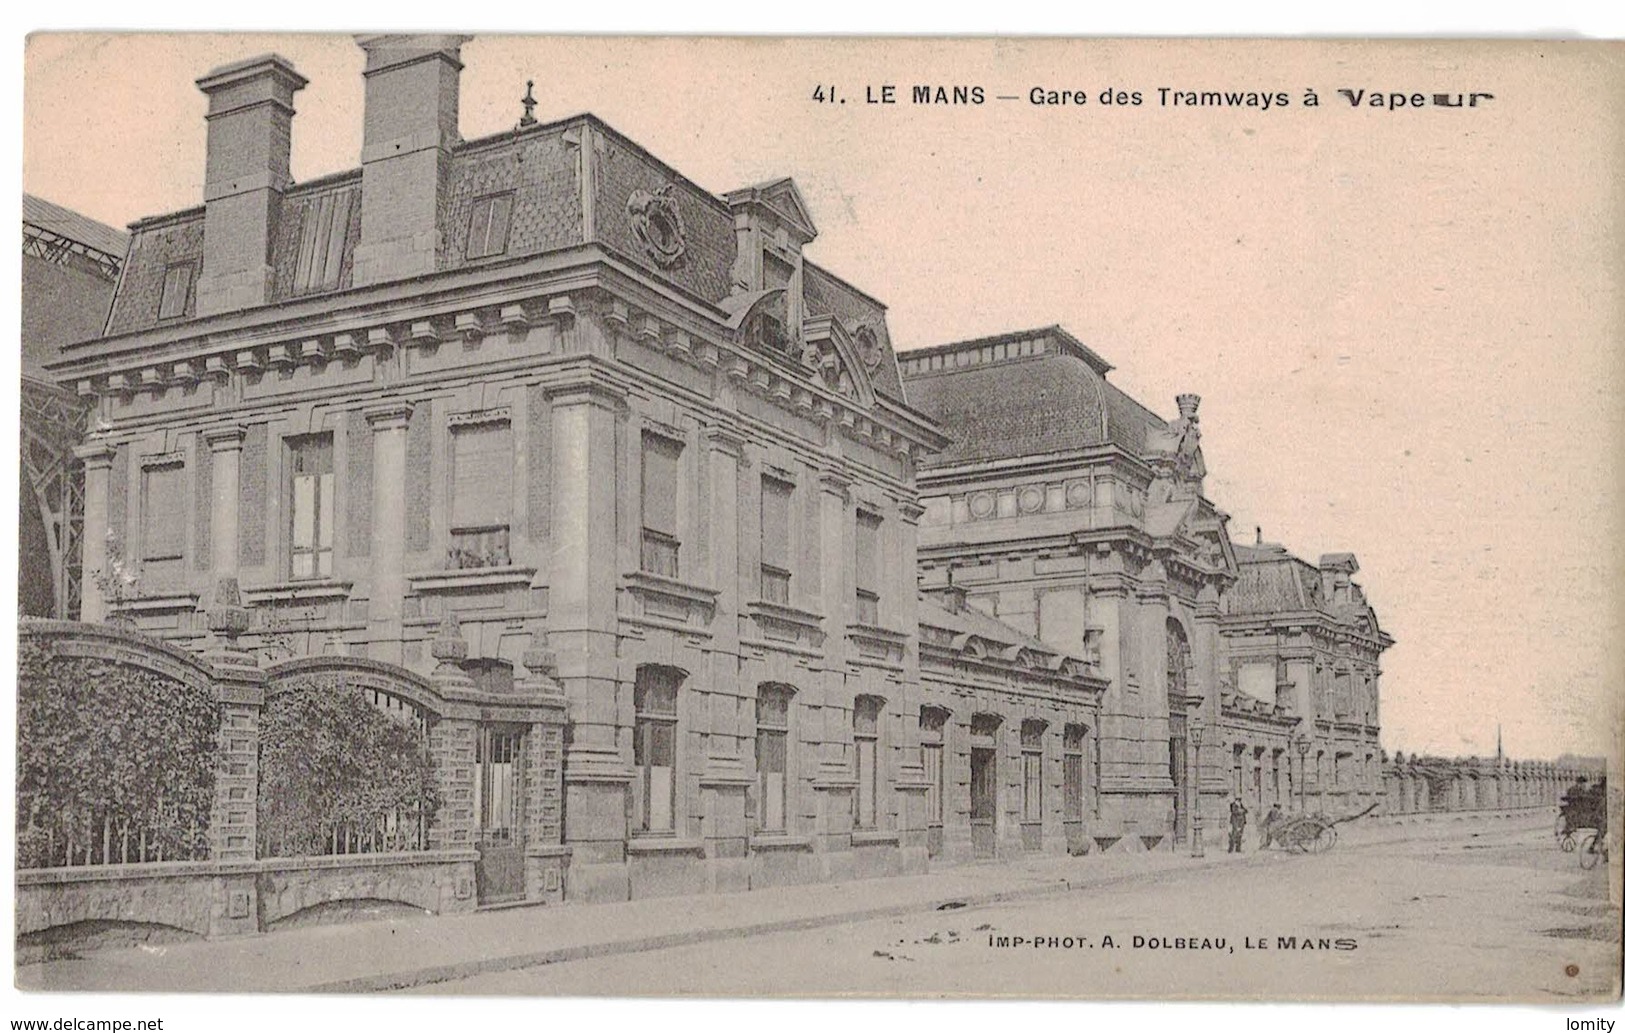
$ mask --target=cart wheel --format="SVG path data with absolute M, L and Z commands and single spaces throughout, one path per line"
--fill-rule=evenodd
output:
M 1328 825 L 1319 826 L 1315 834 L 1308 844 L 1308 850 L 1312 853 L 1324 853 L 1330 850 L 1336 844 L 1337 834 L 1335 827 Z
M 1598 834 L 1594 832 L 1586 836 L 1584 842 L 1580 847 L 1580 867 L 1585 870 L 1590 870 L 1596 867 L 1600 860 L 1606 858 L 1606 844 L 1602 842 Z
M 1575 851 L 1576 847 L 1576 840 L 1572 832 L 1565 832 L 1562 836 L 1560 842 L 1560 847 L 1563 853 L 1571 853 Z

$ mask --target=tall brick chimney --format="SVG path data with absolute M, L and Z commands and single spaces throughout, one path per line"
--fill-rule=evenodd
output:
M 460 48 L 470 36 L 426 35 L 361 35 L 355 39 L 366 54 L 361 231 L 354 262 L 354 284 L 360 286 L 419 275 L 434 271 L 439 243 L 438 213 L 449 178 L 450 149 L 461 140 L 458 131 Z
M 282 194 L 291 181 L 289 170 L 294 94 L 308 83 L 286 59 L 273 53 L 220 67 L 197 81 L 197 86 L 208 98 L 205 184 L 205 219 L 203 261 L 196 288 L 196 309 L 199 316 L 263 305 L 269 301 L 272 280 L 271 253 Z

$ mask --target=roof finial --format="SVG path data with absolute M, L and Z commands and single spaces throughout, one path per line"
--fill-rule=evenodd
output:
M 518 124 L 519 129 L 538 124 L 534 112 L 537 102 L 533 95 L 534 80 L 527 80 L 526 87 L 526 93 L 521 102 L 524 109 L 523 115 Z

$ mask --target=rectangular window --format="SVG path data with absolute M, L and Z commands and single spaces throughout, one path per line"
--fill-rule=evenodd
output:
M 880 621 L 879 608 L 881 575 L 880 564 L 880 538 L 881 518 L 873 513 L 859 512 L 856 521 L 855 552 L 856 623 L 866 625 L 878 625 Z
M 765 601 L 788 606 L 791 576 L 790 565 L 790 519 L 793 485 L 779 479 L 764 476 L 761 481 L 760 523 L 761 527 L 761 598 Z
M 1043 737 L 1045 727 L 1042 722 L 1029 720 L 1023 722 L 1021 730 L 1022 774 L 1022 822 L 1027 823 L 1037 823 L 1043 820 L 1043 789 L 1042 785 Z
M 187 518 L 185 468 L 178 463 L 146 468 L 143 472 L 141 579 L 141 589 L 160 592 L 180 588 L 183 583 L 186 519 Z
M 921 712 L 920 729 L 922 760 L 928 786 L 926 804 L 926 820 L 928 826 L 941 828 L 944 820 L 945 782 L 944 753 L 947 712 L 933 707 L 924 707 Z
M 678 522 L 679 465 L 683 445 L 662 436 L 646 433 L 643 437 L 641 483 L 642 513 L 642 532 L 641 569 L 646 572 L 676 579 L 680 574 L 679 558 L 680 542 Z
M 323 578 L 332 576 L 334 505 L 333 440 L 331 434 L 318 434 L 286 439 L 290 525 L 290 576 L 295 579 Z
M 355 208 L 354 199 L 360 192 L 355 188 L 330 192 L 308 200 L 300 207 L 300 243 L 295 265 L 293 292 L 299 294 L 333 290 L 338 286 L 343 262 L 344 246 Z
M 660 667 L 640 667 L 637 673 L 634 694 L 635 723 L 634 732 L 634 830 L 645 833 L 670 833 L 675 830 L 677 697 L 681 676 L 676 670 Z
M 185 315 L 192 289 L 194 269 L 193 263 L 188 262 L 171 265 L 166 269 L 159 306 L 159 320 L 165 320 L 179 318 Z
M 1069 822 L 1081 822 L 1084 816 L 1084 783 L 1085 761 L 1084 752 L 1085 732 L 1082 725 L 1066 725 L 1063 736 L 1063 820 Z
M 793 691 L 788 686 L 762 685 L 759 690 L 757 705 L 757 737 L 756 748 L 759 827 L 766 832 L 783 832 L 786 828 L 788 777 L 789 707 Z
M 879 752 L 879 714 L 884 701 L 871 697 L 860 697 L 854 705 L 854 772 L 857 783 L 854 820 L 855 826 L 860 829 L 873 829 L 877 827 L 880 774 L 878 764 Z
M 500 567 L 510 565 L 509 542 L 514 454 L 510 424 L 504 421 L 453 426 L 452 431 L 452 490 L 449 565 L 454 568 Z
M 506 250 L 513 200 L 512 192 L 482 197 L 475 201 L 472 209 L 466 254 L 469 260 L 503 254 Z

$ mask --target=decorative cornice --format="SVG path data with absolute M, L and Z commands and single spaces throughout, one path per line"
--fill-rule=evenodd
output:
M 246 430 L 238 426 L 208 428 L 200 432 L 203 440 L 212 452 L 240 451 L 246 436 Z
M 413 411 L 413 403 L 405 400 L 392 400 L 367 407 L 363 411 L 364 416 L 374 431 L 405 429 Z

